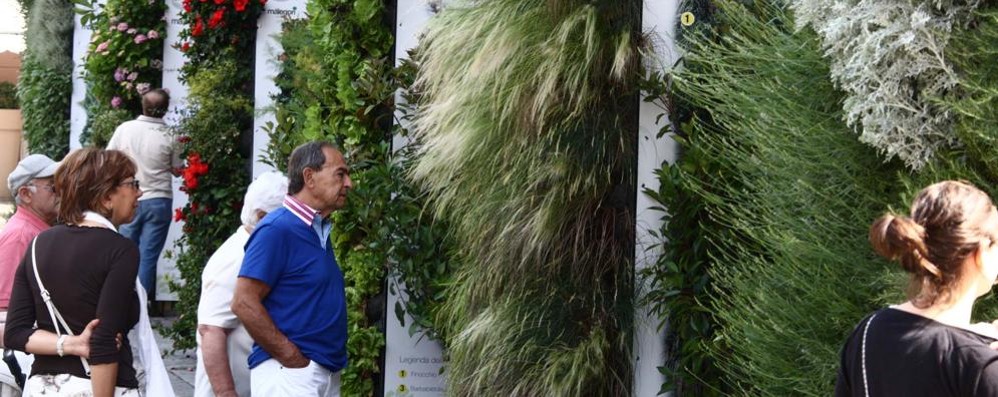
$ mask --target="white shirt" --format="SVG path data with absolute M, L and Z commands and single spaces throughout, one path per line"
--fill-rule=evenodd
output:
M 145 200 L 155 198 L 172 198 L 172 169 L 182 167 L 183 163 L 179 157 L 180 149 L 170 131 L 162 119 L 144 116 L 140 116 L 135 120 L 128 121 L 118 126 L 108 144 L 107 149 L 120 150 L 129 155 L 137 165 L 138 171 L 136 177 L 140 182 L 143 193 L 139 200 Z
M 241 225 L 215 252 L 208 261 L 202 275 L 202 288 L 198 311 L 198 324 L 215 326 L 233 330 L 228 334 L 227 345 L 230 368 L 232 372 L 237 394 L 242 397 L 250 395 L 250 371 L 248 367 L 248 357 L 252 348 L 253 340 L 230 308 L 238 275 L 244 255 L 244 247 L 251 235 Z M 201 348 L 201 335 L 197 332 L 197 362 L 194 397 L 214 396 L 205 370 Z

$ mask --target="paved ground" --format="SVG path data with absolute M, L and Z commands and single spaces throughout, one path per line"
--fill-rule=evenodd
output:
M 170 374 L 171 381 L 175 393 L 177 397 L 189 397 L 193 396 L 196 361 L 194 350 L 189 350 L 167 355 L 164 353 L 163 357 L 165 366 Z M 168 352 L 172 349 L 172 342 L 167 338 L 163 337 L 157 333 L 157 339 L 161 351 Z M 172 322 L 173 318 L 152 318 L 153 325 Z

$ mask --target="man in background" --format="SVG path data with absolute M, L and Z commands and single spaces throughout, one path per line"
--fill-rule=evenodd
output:
M 153 89 L 142 96 L 142 114 L 135 120 L 127 121 L 118 127 L 109 142 L 107 148 L 125 152 L 134 160 L 138 167 L 136 178 L 140 181 L 140 187 L 143 193 L 139 200 L 139 205 L 132 222 L 121 226 L 119 232 L 135 242 L 140 250 L 139 280 L 149 295 L 149 301 L 155 300 L 156 287 L 157 263 L 167 237 L 172 216 L 172 176 L 177 176 L 183 164 L 179 156 L 180 150 L 162 117 L 168 112 L 170 95 L 161 89 Z
M 56 222 L 58 208 L 53 181 L 53 176 L 59 164 L 42 154 L 33 154 L 21 160 L 8 177 L 8 187 L 15 200 L 16 211 L 0 232 L 0 340 L 1 342 L 15 271 L 33 238 Z

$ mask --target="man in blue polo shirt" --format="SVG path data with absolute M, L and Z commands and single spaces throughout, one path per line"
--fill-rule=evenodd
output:
M 340 372 L 347 364 L 347 311 L 343 276 L 336 262 L 329 236 L 331 228 L 329 213 L 343 207 L 352 184 L 344 156 L 329 142 L 311 142 L 297 147 L 291 155 L 288 165 L 288 194 L 282 207 L 270 212 L 258 225 L 248 241 L 231 308 L 255 341 L 249 358 L 251 393 L 255 396 L 339 396 Z

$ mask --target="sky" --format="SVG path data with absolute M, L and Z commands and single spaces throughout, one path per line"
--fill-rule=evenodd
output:
M 0 0 L 0 52 L 9 51 L 19 53 L 23 51 L 25 46 L 23 33 L 25 24 L 20 11 L 19 3 L 15 0 Z

